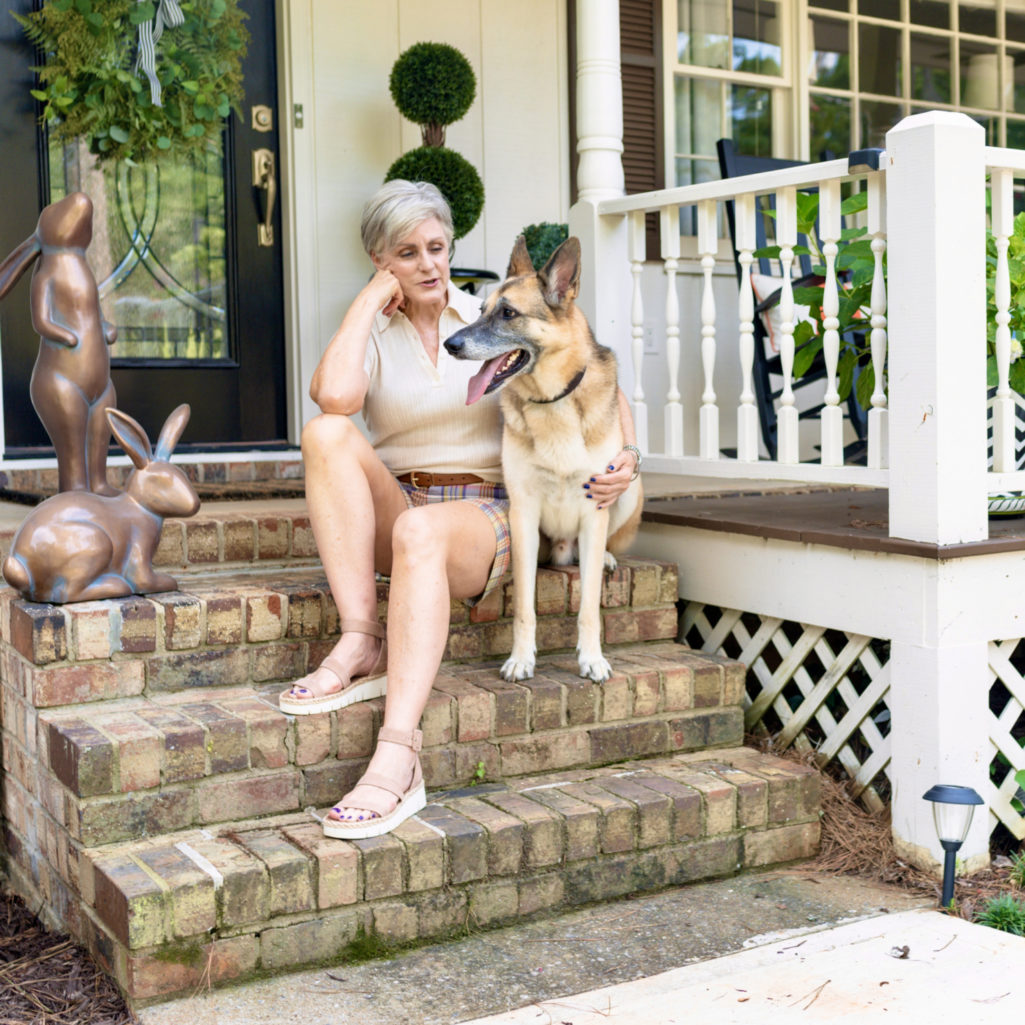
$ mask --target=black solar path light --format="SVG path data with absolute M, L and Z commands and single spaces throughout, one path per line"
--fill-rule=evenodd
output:
M 941 907 L 949 908 L 953 900 L 956 854 L 966 839 L 974 813 L 975 806 L 983 804 L 983 800 L 973 788 L 963 786 L 941 784 L 931 787 L 923 796 L 924 800 L 932 801 L 934 822 L 938 837 L 945 853 Z

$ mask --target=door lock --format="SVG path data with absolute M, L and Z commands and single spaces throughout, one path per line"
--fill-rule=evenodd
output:
M 257 191 L 257 203 L 260 220 L 258 227 L 258 245 L 268 247 L 274 245 L 273 214 L 277 191 L 274 153 L 269 149 L 262 148 L 252 151 L 253 186 Z

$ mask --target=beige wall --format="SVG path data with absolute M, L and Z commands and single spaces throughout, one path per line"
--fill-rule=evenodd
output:
M 420 129 L 401 118 L 388 95 L 388 78 L 392 64 L 404 49 L 418 41 L 441 41 L 456 46 L 468 57 L 478 78 L 477 97 L 465 118 L 448 128 L 447 143 L 478 167 L 486 189 L 485 211 L 474 230 L 457 244 L 454 264 L 503 271 L 515 236 L 524 225 L 543 220 L 567 220 L 569 201 L 569 156 L 565 3 L 560 0 L 443 0 L 429 4 L 419 0 L 280 0 L 282 115 L 286 193 L 283 197 L 288 239 L 292 415 L 293 434 L 315 412 L 306 395 L 311 372 L 353 295 L 365 281 L 370 268 L 359 242 L 358 223 L 362 204 L 383 179 L 386 169 L 400 154 L 420 144 Z M 304 127 L 295 129 L 292 112 L 294 103 L 303 105 Z

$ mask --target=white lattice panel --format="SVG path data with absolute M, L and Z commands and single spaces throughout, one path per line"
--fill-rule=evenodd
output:
M 1025 672 L 1025 639 L 991 641 L 988 650 L 989 665 L 994 675 L 989 694 L 991 715 L 990 738 L 994 749 L 990 767 L 990 786 L 985 798 L 991 811 L 1018 840 L 1025 839 L 1025 818 L 1019 809 L 1024 801 L 1015 777 L 1016 772 L 1025 768 Z
M 884 803 L 877 790 L 880 775 L 889 772 L 889 714 L 885 701 L 889 686 L 888 651 L 884 643 L 870 637 L 692 602 L 683 611 L 683 639 L 693 647 L 737 659 L 748 666 L 746 724 L 749 731 L 764 725 L 780 748 L 814 749 L 821 765 L 837 760 L 853 783 L 852 790 L 869 808 L 880 809 Z

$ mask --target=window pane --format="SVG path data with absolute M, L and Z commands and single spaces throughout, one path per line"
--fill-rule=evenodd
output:
M 910 20 L 912 24 L 917 25 L 940 28 L 950 28 L 951 14 L 951 8 L 949 0 L 910 0 Z
M 851 114 L 851 101 L 845 97 L 837 97 L 812 94 L 810 98 L 810 130 L 811 134 L 810 155 L 813 161 L 819 160 L 827 151 L 832 158 L 846 154 L 854 148 L 850 136 Z
M 809 0 L 809 6 L 837 11 L 849 11 L 850 7 L 850 0 Z
M 754 156 L 772 156 L 772 92 L 768 89 L 734 85 L 731 94 L 731 134 L 739 153 Z
M 900 21 L 900 5 L 899 0 L 859 0 L 858 10 L 860 14 Z
M 704 67 L 727 68 L 729 53 L 728 9 L 721 0 L 678 0 L 678 33 L 677 48 L 679 61 Z
M 719 180 L 721 176 L 717 160 L 703 160 L 678 157 L 675 162 L 676 168 L 676 184 L 680 186 Z M 680 230 L 682 235 L 697 235 L 697 209 L 693 206 L 680 207 Z M 720 224 L 720 233 L 724 230 Z
M 862 22 L 858 27 L 859 37 L 859 63 L 860 91 L 877 94 L 901 96 L 901 61 L 900 30 Z
M 960 55 L 961 101 L 963 106 L 990 109 L 1000 109 L 1000 91 L 998 78 L 999 64 L 994 48 L 980 43 L 962 40 L 960 47 Z M 1004 62 L 1005 92 L 1011 80 L 1013 59 L 1007 57 Z
M 941 103 L 949 103 L 953 102 L 952 87 L 950 41 L 949 37 L 910 33 L 911 98 Z
M 959 11 L 959 28 L 961 32 L 987 36 L 993 38 L 997 36 L 996 19 L 996 0 L 976 0 L 972 2 L 961 1 L 958 5 Z
M 775 0 L 733 0 L 733 70 L 779 75 L 781 71 L 781 59 L 779 5 Z
M 978 123 L 984 127 L 986 135 L 986 144 L 992 146 L 998 145 L 998 119 L 994 117 L 988 117 L 984 115 L 969 115 Z
M 719 83 L 683 77 L 678 77 L 676 83 L 676 153 L 683 155 L 700 156 L 715 159 L 716 149 L 715 142 L 724 134 L 722 114 L 722 93 Z
M 860 136 L 858 148 L 885 147 L 885 133 L 904 116 L 899 104 L 862 100 L 860 107 Z
M 811 55 L 809 70 L 809 80 L 814 84 L 831 88 L 845 89 L 850 87 L 850 52 L 848 22 L 826 18 L 812 18 L 813 51 Z
M 1025 42 L 1025 0 L 1006 0 L 1005 11 L 1005 33 L 1007 41 L 1018 42 Z
M 1025 63 L 1019 63 L 1022 55 L 1018 53 L 1017 59 L 1008 57 L 1008 61 L 1014 60 L 1013 75 L 1013 105 L 1012 109 L 1017 113 L 1025 113 Z
M 1018 121 L 1008 120 L 1007 127 L 1007 146 L 1012 148 L 1021 149 L 1025 149 L 1025 121 Z

